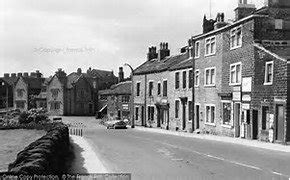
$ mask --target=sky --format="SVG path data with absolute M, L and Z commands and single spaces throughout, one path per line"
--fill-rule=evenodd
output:
M 146 55 L 150 46 L 158 46 L 160 42 L 168 42 L 171 53 L 171 55 L 179 53 L 181 47 L 185 46 L 189 38 L 202 32 L 202 19 L 205 14 L 209 17 L 215 18 L 218 12 L 225 12 L 225 20 L 229 20 L 234 18 L 234 10 L 237 6 L 237 0 L 211 0 L 211 7 L 210 0 L 87 0 L 0 0 L 0 77 L 4 73 L 41 71 L 45 77 L 53 75 L 58 68 L 64 69 L 67 74 L 74 72 L 80 67 L 84 73 L 89 67 L 99 69 L 114 71 L 116 76 L 118 72 L 118 68 L 126 63 L 130 64 L 134 69 L 146 61 Z M 264 0 L 249 0 L 250 2 L 255 3 L 258 7 L 262 5 Z M 124 67 L 125 72 L 125 76 L 129 76 L 130 71 L 128 67 Z

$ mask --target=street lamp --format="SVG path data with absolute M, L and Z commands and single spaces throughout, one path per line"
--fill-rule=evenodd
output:
M 124 66 L 128 66 L 129 67 L 131 71 L 131 76 L 130 74 L 131 78 L 131 83 L 132 81 L 131 88 L 131 128 L 134 128 L 135 127 L 134 118 L 134 88 L 133 84 L 134 86 L 133 81 L 133 72 L 134 70 L 130 64 L 126 63 L 125 62 Z

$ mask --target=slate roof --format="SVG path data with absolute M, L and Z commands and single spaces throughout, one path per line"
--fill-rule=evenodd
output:
M 74 83 L 76 83 L 78 81 L 82 74 L 79 74 L 75 72 L 72 73 L 67 76 L 67 86 L 66 84 L 67 88 L 72 88 Z
M 0 79 L 1 79 L 6 82 L 10 85 L 12 85 L 12 86 L 17 82 L 18 78 L 19 77 L 1 77 Z
M 42 85 L 45 80 L 45 78 L 41 78 L 29 77 L 22 77 L 25 83 L 28 84 L 29 88 L 34 89 L 41 89 L 42 87 Z
M 193 64 L 193 58 L 188 58 L 175 65 L 169 68 L 170 71 L 179 70 L 181 69 L 192 68 Z
M 170 69 L 171 68 L 175 69 L 177 68 L 182 69 L 187 67 L 189 62 L 185 61 L 188 60 L 188 56 L 187 53 L 181 53 L 179 54 L 167 57 L 162 60 L 155 59 L 148 61 L 147 61 L 138 67 L 134 70 L 134 75 L 148 74 L 153 73 L 162 72 Z M 182 64 L 179 63 L 183 62 L 182 63 Z
M 112 75 L 112 71 L 101 70 L 97 69 L 92 69 L 90 73 L 90 76 L 100 78 L 104 78 Z
M 130 95 L 132 90 L 131 91 L 132 85 L 132 81 L 124 81 L 126 82 L 117 83 L 119 84 L 112 85 L 110 89 L 104 90 L 99 91 L 99 94 L 102 95 L 118 95 L 125 94 Z

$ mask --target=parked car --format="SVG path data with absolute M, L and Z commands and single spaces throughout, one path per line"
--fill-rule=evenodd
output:
M 114 129 L 123 128 L 127 128 L 126 125 L 127 127 L 127 123 L 125 121 L 121 120 L 115 120 L 111 121 L 107 121 L 105 124 L 105 125 L 107 128 L 108 129 Z

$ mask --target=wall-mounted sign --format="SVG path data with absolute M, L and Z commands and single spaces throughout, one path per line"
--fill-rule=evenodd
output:
M 129 105 L 127 104 L 122 104 L 123 111 L 124 110 L 129 110 Z
M 250 104 L 242 104 L 242 109 L 247 110 L 251 109 L 250 108 Z
M 241 101 L 241 92 L 233 92 L 233 101 Z
M 242 79 L 242 92 L 251 92 L 252 84 L 252 77 L 246 77 Z
M 242 95 L 242 100 L 245 101 L 251 101 L 251 96 L 249 95 Z

